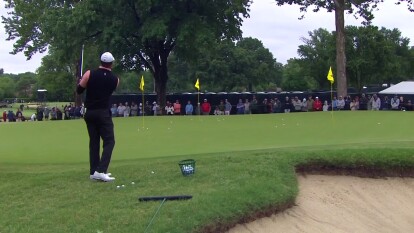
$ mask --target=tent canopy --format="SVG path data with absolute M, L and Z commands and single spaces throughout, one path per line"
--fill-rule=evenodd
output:
M 379 92 L 379 94 L 414 94 L 414 81 L 404 81 L 390 87 Z

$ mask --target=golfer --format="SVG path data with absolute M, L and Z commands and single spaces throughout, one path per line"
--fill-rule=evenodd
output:
M 86 95 L 85 104 L 86 112 L 84 116 L 89 136 L 90 179 L 104 181 L 106 182 L 115 180 L 115 178 L 110 176 L 111 174 L 107 172 L 111 158 L 115 143 L 114 132 L 114 127 L 110 110 L 110 97 L 118 85 L 119 84 L 119 80 L 111 71 L 114 60 L 112 53 L 106 52 L 101 55 L 101 64 L 98 69 L 86 71 L 77 87 L 77 93 L 81 95 L 86 88 Z M 100 156 L 100 141 L 102 137 L 103 143 L 103 147 L 102 156 Z

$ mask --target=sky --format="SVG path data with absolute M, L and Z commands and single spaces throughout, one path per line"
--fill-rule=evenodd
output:
M 308 38 L 308 32 L 321 28 L 331 31 L 335 30 L 334 12 L 328 13 L 322 8 L 320 12 L 314 13 L 310 8 L 308 13 L 305 14 L 305 18 L 301 20 L 297 19 L 303 14 L 299 11 L 299 6 L 292 5 L 277 6 L 274 0 L 254 0 L 250 13 L 250 18 L 244 19 L 242 29 L 243 33 L 243 37 L 251 37 L 259 39 L 272 53 L 277 62 L 285 64 L 288 59 L 298 57 L 297 52 L 298 46 L 302 44 L 301 38 Z M 379 10 L 374 12 L 375 18 L 373 21 L 373 25 L 390 29 L 398 28 L 401 32 L 402 36 L 410 39 L 410 45 L 414 47 L 414 29 L 411 25 L 414 19 L 414 13 L 409 12 L 405 5 L 396 6 L 393 0 L 388 0 L 379 5 Z M 13 42 L 6 40 L 6 36 L 3 23 L 0 28 L 0 68 L 3 68 L 5 73 L 11 73 L 15 74 L 27 72 L 35 72 L 41 63 L 41 58 L 46 54 L 36 54 L 28 62 L 23 53 L 15 55 L 8 54 L 13 50 Z M 357 20 L 351 15 L 345 15 L 345 25 L 352 25 L 361 26 L 361 20 Z M 5 16 L 6 12 L 3 1 L 0 1 L 0 15 Z

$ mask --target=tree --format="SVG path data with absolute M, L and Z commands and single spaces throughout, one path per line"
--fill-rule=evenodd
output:
M 311 84 L 315 81 L 318 83 L 317 88 L 329 88 L 329 83 L 326 78 L 327 72 L 327 67 L 329 67 L 334 63 L 335 51 L 335 39 L 333 34 L 324 29 L 321 28 L 308 33 L 309 38 L 300 38 L 304 44 L 299 46 L 298 53 L 301 58 L 300 64 L 305 72 L 304 77 L 311 77 Z
M 347 71 L 349 79 L 349 83 L 354 85 L 361 92 L 363 85 L 389 83 L 401 81 L 407 79 L 413 74 L 410 70 L 410 62 L 412 59 L 409 49 L 409 39 L 401 36 L 401 32 L 397 29 L 388 29 L 384 28 L 378 29 L 378 27 L 370 26 L 362 27 L 348 26 L 346 29 L 346 39 L 348 46 L 346 52 L 348 58 Z
M 363 86 L 374 84 L 377 85 L 384 83 L 393 83 L 411 78 L 413 74 L 411 66 L 413 58 L 408 45 L 410 39 L 402 37 L 398 29 L 388 29 L 371 26 L 364 26 L 360 27 L 352 26 L 345 27 L 347 48 L 346 49 L 348 84 L 362 91 Z M 330 33 L 324 29 L 319 29 L 309 32 L 309 38 L 302 38 L 304 44 L 299 46 L 298 53 L 300 56 L 300 65 L 303 71 L 304 78 L 308 76 L 318 82 L 317 88 L 327 88 L 329 84 L 326 79 L 326 67 L 331 64 L 335 53 L 335 33 Z
M 152 1 L 130 0 L 104 0 L 66 1 L 38 0 L 8 1 L 7 7 L 13 9 L 9 17 L 3 17 L 9 40 L 16 39 L 13 52 L 24 52 L 29 59 L 33 53 L 44 51 L 49 44 L 68 52 L 76 50 L 83 44 L 88 45 L 97 44 L 102 51 L 110 50 L 126 70 L 140 70 L 145 67 L 152 73 L 155 83 L 155 89 L 158 95 L 158 101 L 163 105 L 165 101 L 168 77 L 167 61 L 170 54 L 174 49 L 178 56 L 190 59 L 195 57 L 200 49 L 222 38 L 238 39 L 241 35 L 241 29 L 242 17 L 247 17 L 250 0 L 196 1 L 191 0 L 175 1 L 168 1 L 156 0 Z
M 324 1 L 316 0 L 275 0 L 279 6 L 286 4 L 296 4 L 301 6 L 300 11 L 305 13 L 309 7 L 314 6 L 313 12 L 318 12 L 321 8 L 325 8 L 329 12 L 335 11 L 336 39 L 336 79 L 338 95 L 346 96 L 347 94 L 346 58 L 345 53 L 345 36 L 344 32 L 345 28 L 344 15 L 346 11 L 351 14 L 362 17 L 365 21 L 364 23 L 368 25 L 369 23 L 374 17 L 372 13 L 377 8 L 378 4 L 385 0 L 328 0 Z M 402 2 L 406 2 L 407 6 L 410 11 L 414 11 L 413 0 L 395 0 L 398 5 Z
M 281 86 L 282 86 L 283 90 L 302 91 L 315 90 L 318 86 L 318 85 L 314 78 L 308 74 L 302 60 L 296 59 L 290 59 L 284 67 L 283 72 L 283 78 Z
M 202 82 L 202 91 L 244 91 L 263 90 L 269 87 L 274 87 L 276 83 L 280 85 L 282 78 L 282 64 L 278 63 L 269 50 L 265 48 L 260 40 L 248 37 L 250 38 L 243 38 L 236 42 L 229 40 L 224 40 L 203 52 L 204 56 L 192 61 L 183 60 L 174 55 L 169 59 L 171 83 L 177 91 L 188 91 L 194 90 L 194 83 L 196 78 L 200 78 Z

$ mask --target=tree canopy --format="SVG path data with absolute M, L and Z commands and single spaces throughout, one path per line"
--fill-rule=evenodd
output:
M 412 78 L 414 74 L 412 66 L 414 61 L 413 53 L 414 49 L 409 47 L 409 39 L 402 36 L 398 29 L 392 29 L 380 28 L 373 26 L 348 26 L 345 28 L 346 40 L 348 45 L 346 50 L 347 64 L 346 68 L 348 77 L 347 81 L 350 86 L 354 87 L 361 93 L 363 86 L 374 84 L 395 83 Z M 335 53 L 335 32 L 329 32 L 325 29 L 320 28 L 309 33 L 308 37 L 301 39 L 305 43 L 299 46 L 298 52 L 301 58 L 296 61 L 289 61 L 284 70 L 296 67 L 295 72 L 300 74 L 311 82 L 315 81 L 318 83 L 317 87 L 327 89 L 329 84 L 326 79 L 326 66 L 329 66 Z M 294 62 L 294 64 L 289 63 Z
M 242 36 L 240 28 L 243 17 L 248 17 L 248 11 L 251 0 L 196 1 L 189 0 L 177 1 L 168 1 L 156 0 L 152 1 L 132 0 L 92 0 L 76 1 L 31 0 L 13 1 L 7 0 L 7 7 L 11 9 L 11 14 L 7 17 L 2 17 L 9 40 L 16 39 L 13 52 L 24 52 L 29 59 L 34 53 L 43 52 L 50 45 L 67 53 L 68 59 L 77 59 L 79 50 L 83 44 L 97 46 L 100 51 L 111 51 L 115 56 L 117 60 L 125 69 L 132 70 L 148 69 L 153 75 L 158 99 L 161 103 L 165 103 L 166 86 L 168 79 L 168 73 L 167 60 L 170 54 L 174 50 L 178 56 L 191 59 L 199 55 L 200 49 L 224 38 L 236 40 Z
M 336 39 L 336 76 L 337 90 L 340 95 L 345 96 L 347 95 L 347 85 L 346 66 L 345 45 L 345 36 L 344 32 L 345 28 L 345 19 L 344 14 L 345 12 L 353 14 L 357 17 L 363 17 L 365 25 L 369 25 L 371 20 L 374 18 L 373 11 L 378 8 L 378 4 L 385 1 L 383 0 L 328 0 L 324 1 L 316 0 L 275 0 L 278 5 L 290 4 L 296 4 L 300 6 L 300 12 L 306 13 L 309 7 L 313 7 L 313 11 L 317 12 L 321 9 L 325 9 L 329 12 L 335 11 Z M 414 10 L 413 0 L 395 0 L 396 4 L 406 3 L 408 8 L 412 13 Z M 325 70 L 328 70 L 328 65 Z

